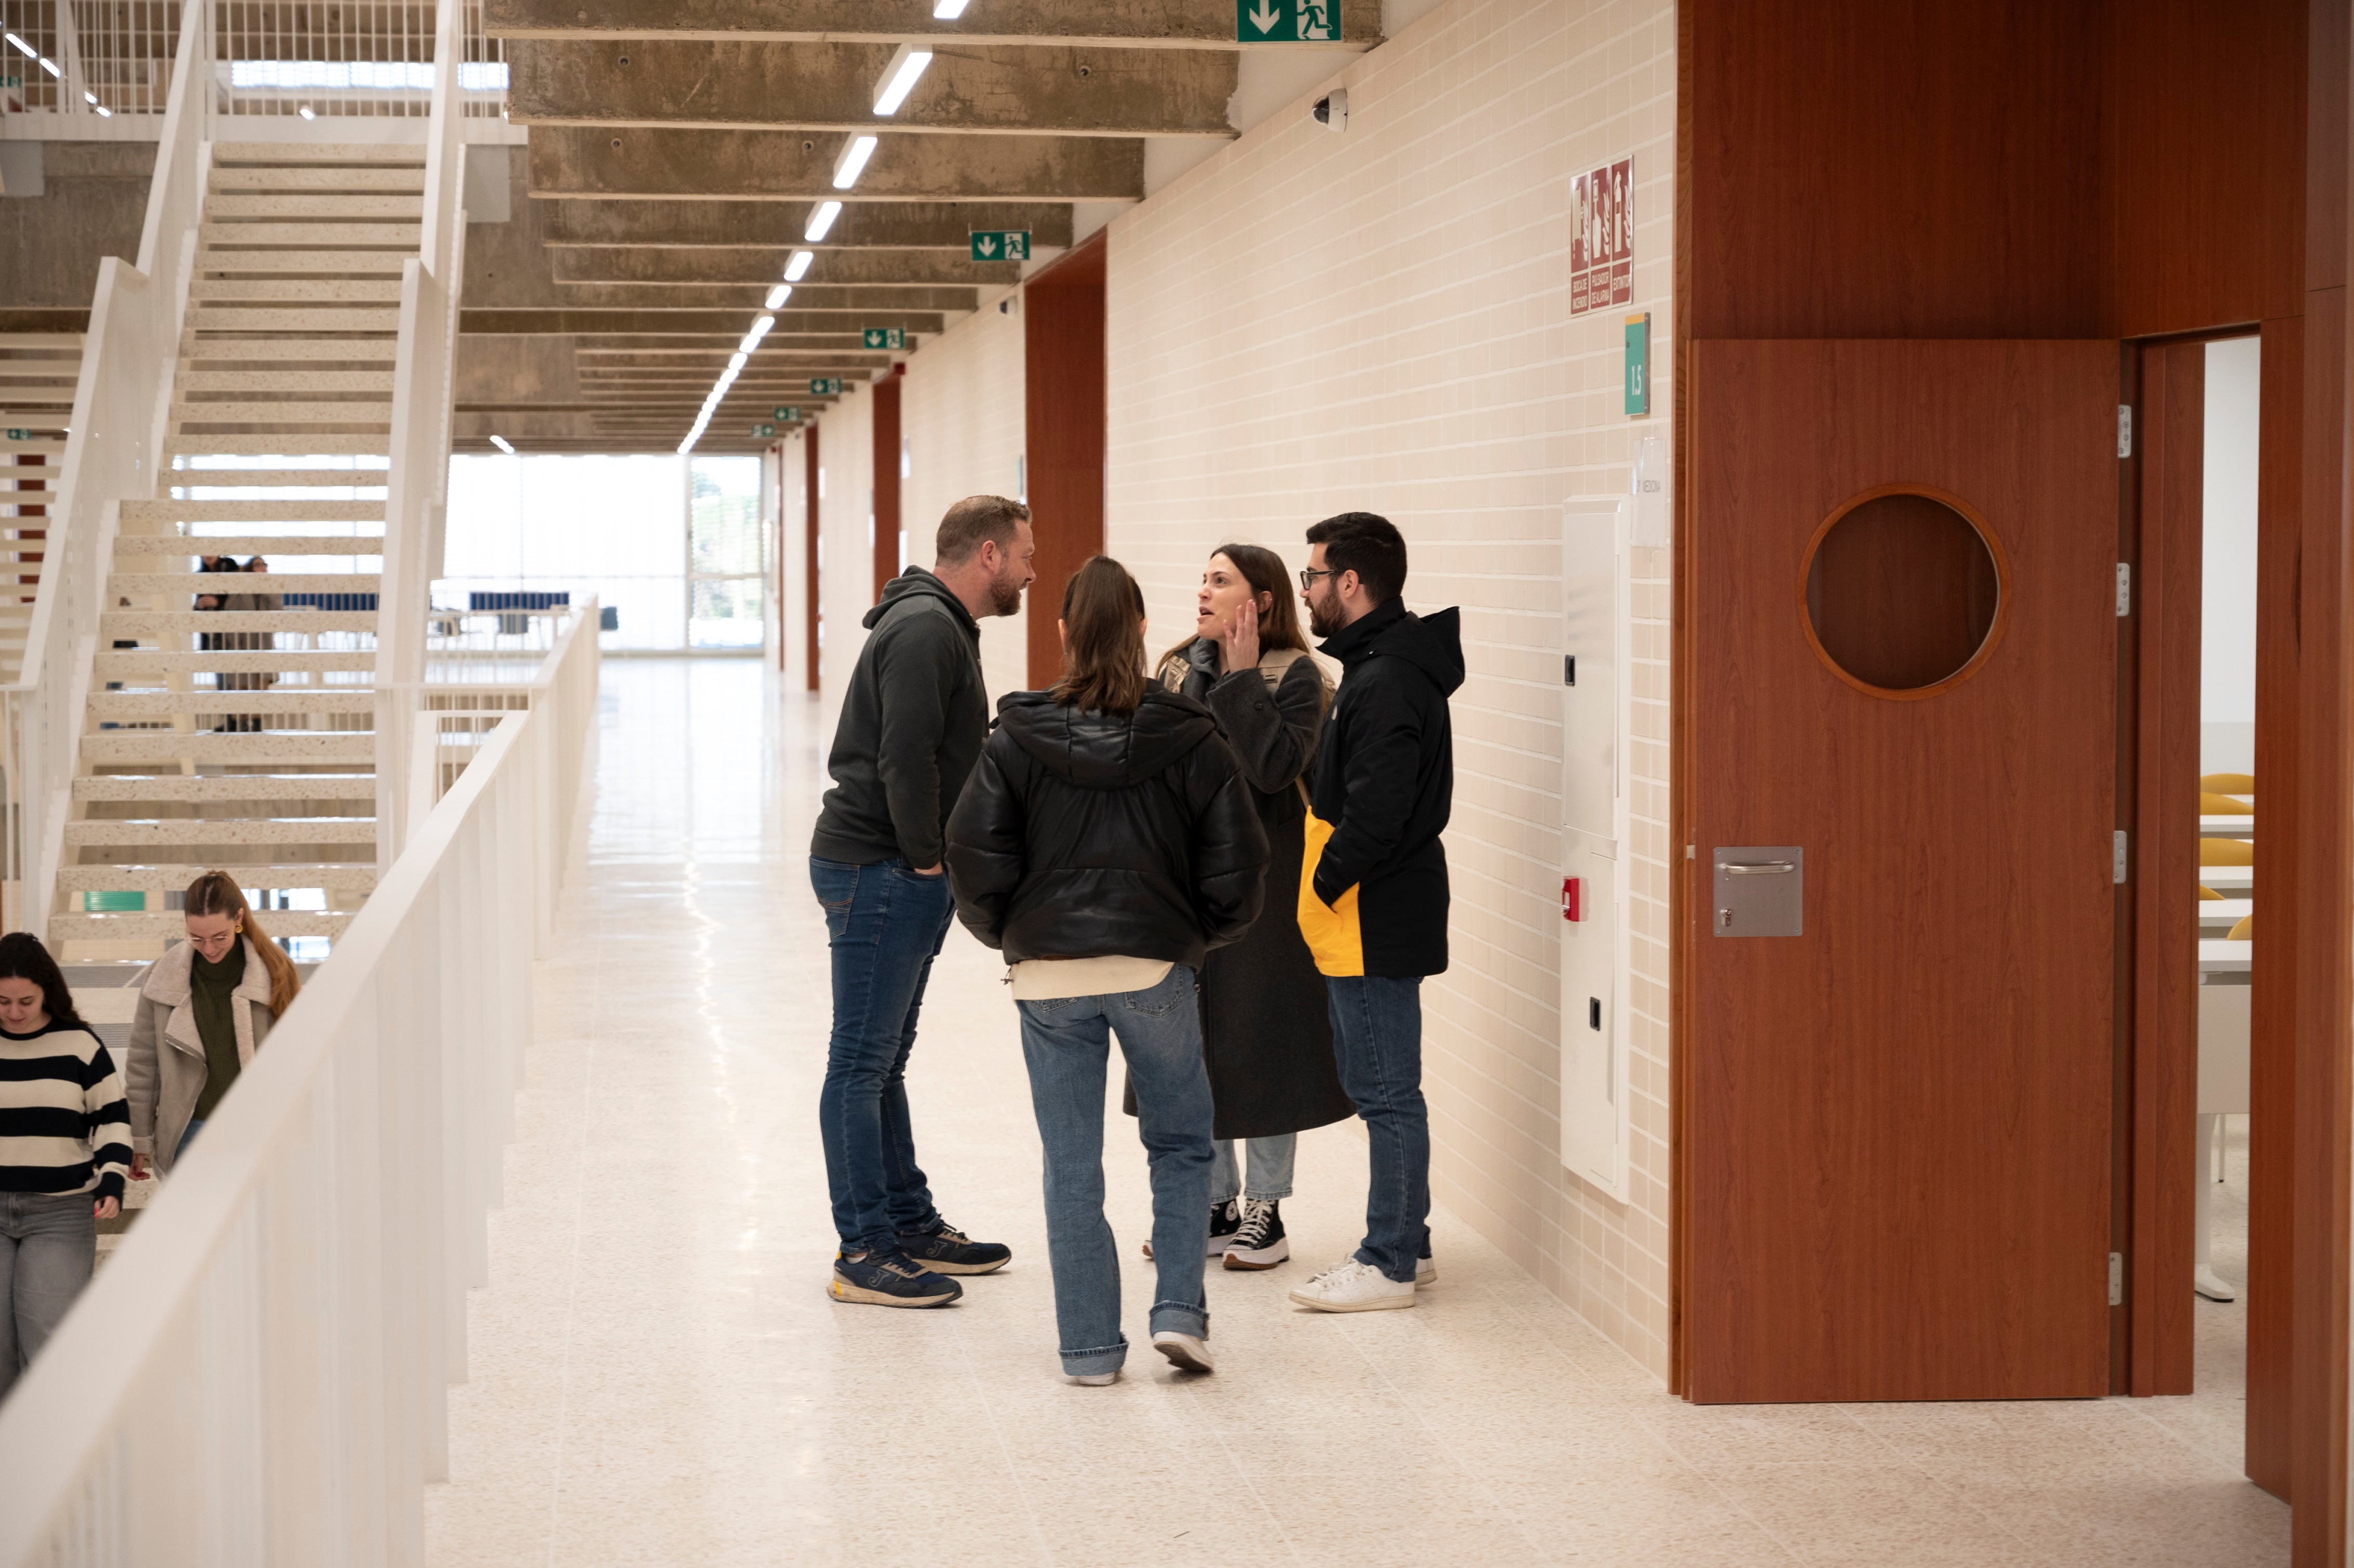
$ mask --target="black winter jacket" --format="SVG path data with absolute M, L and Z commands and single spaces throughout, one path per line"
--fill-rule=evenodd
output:
M 988 735 L 988 707 L 979 651 L 979 628 L 967 609 L 935 575 L 912 566 L 886 585 L 881 600 L 862 622 L 871 631 L 851 674 L 827 765 L 835 785 L 823 799 L 811 849 L 816 858 L 864 865 L 896 858 L 917 870 L 940 863 L 943 827 Z
M 1450 817 L 1452 781 L 1451 724 L 1447 699 L 1465 678 L 1457 609 L 1419 619 L 1393 599 L 1323 641 L 1322 652 L 1341 662 L 1344 673 L 1320 741 L 1311 787 L 1311 810 L 1334 829 L 1313 874 L 1313 892 L 1329 908 L 1355 885 L 1365 975 L 1384 977 L 1426 976 L 1443 972 L 1447 966 L 1448 876 L 1441 834 Z
M 948 823 L 947 863 L 960 919 L 980 940 L 1015 963 L 1034 959 L 1128 956 L 1201 966 L 1208 948 L 1236 940 L 1260 913 L 1268 847 L 1249 788 L 1208 711 L 1198 703 L 1154 687 L 1132 716 L 1072 710 L 1044 692 L 1011 694 L 1000 703 L 1000 719 Z

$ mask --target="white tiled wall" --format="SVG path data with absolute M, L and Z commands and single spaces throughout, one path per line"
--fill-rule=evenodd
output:
M 819 503 L 819 526 L 822 547 L 820 589 L 823 643 L 821 662 L 823 697 L 829 713 L 837 709 L 866 634 L 860 621 L 875 603 L 871 544 L 873 393 L 860 385 L 823 415 L 818 440 L 824 491 Z
M 1348 70 L 1349 127 L 1340 135 L 1283 112 L 1118 221 L 1110 230 L 1108 546 L 1145 583 L 1156 648 L 1184 633 L 1201 561 L 1225 538 L 1267 543 L 1298 566 L 1306 525 L 1342 509 L 1380 511 L 1400 524 L 1413 551 L 1410 607 L 1462 606 L 1469 678 L 1453 703 L 1458 776 L 1448 846 L 1454 881 L 1452 969 L 1426 990 L 1436 1192 L 1656 1373 L 1668 1365 L 1667 736 L 1668 551 L 1637 552 L 1633 812 L 1635 1145 L 1632 1202 L 1621 1204 L 1582 1184 L 1558 1160 L 1560 503 L 1571 495 L 1625 493 L 1631 435 L 1668 433 L 1675 78 L 1673 0 L 1449 0 Z M 1633 155 L 1638 242 L 1633 304 L 1573 319 L 1567 291 L 1573 175 Z M 1651 312 L 1658 415 L 1638 425 L 1621 411 L 1622 317 Z
M 992 305 L 963 320 L 940 337 L 925 343 L 909 360 L 902 395 L 902 428 L 907 439 L 909 473 L 903 485 L 903 512 L 913 561 L 929 566 L 937 523 L 953 503 L 972 494 L 1018 495 L 1024 442 L 1024 340 L 1021 315 L 999 313 Z M 983 673 L 992 702 L 1005 692 L 1027 688 L 1025 618 L 1019 615 L 982 622 Z

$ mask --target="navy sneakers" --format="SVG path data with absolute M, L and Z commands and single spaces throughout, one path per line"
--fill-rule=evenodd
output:
M 948 1305 L 961 1297 L 961 1287 L 954 1281 L 921 1267 L 904 1252 L 875 1250 L 854 1259 L 837 1255 L 828 1291 L 838 1301 L 904 1308 L 929 1308 Z
M 979 1275 L 996 1271 L 1011 1259 L 1011 1247 L 1002 1244 L 974 1242 L 943 1220 L 929 1233 L 899 1233 L 896 1239 L 907 1255 L 924 1267 L 943 1275 Z

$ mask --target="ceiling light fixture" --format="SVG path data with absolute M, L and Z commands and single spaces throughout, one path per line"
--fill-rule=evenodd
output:
M 770 290 L 765 298 L 763 309 L 773 312 L 780 308 L 789 299 L 792 291 L 790 283 L 779 283 Z
M 739 372 L 748 359 L 748 352 L 740 347 L 737 352 L 732 355 L 726 367 L 729 373 Z
M 882 77 L 873 106 L 876 116 L 890 116 L 896 112 L 932 60 L 932 52 L 910 43 L 901 43 Z
M 54 77 L 62 78 L 62 69 L 55 62 L 45 57 L 37 57 L 41 68 Z
M 9 32 L 5 35 L 6 42 L 14 47 L 28 58 L 37 59 L 40 58 L 37 49 L 14 32 Z
M 774 314 L 763 314 L 756 319 L 745 340 L 748 344 L 756 344 L 777 324 Z
M 298 115 L 306 121 L 313 121 L 316 117 L 315 112 L 310 105 L 303 104 L 298 107 Z
M 840 201 L 828 200 L 821 204 L 812 215 L 805 230 L 805 238 L 811 243 L 822 242 L 825 238 L 843 207 Z
M 813 252 L 806 249 L 794 251 L 783 276 L 788 282 L 799 282 L 807 272 L 813 260 Z
M 970 0 L 937 0 L 933 14 L 935 19 L 951 20 L 960 18 Z
M 515 455 L 515 450 L 504 437 L 493 433 L 488 438 L 492 444 L 501 451 L 511 456 Z
M 854 186 L 878 145 L 878 137 L 867 134 L 853 136 L 838 158 L 833 171 L 832 182 L 834 188 L 847 190 Z

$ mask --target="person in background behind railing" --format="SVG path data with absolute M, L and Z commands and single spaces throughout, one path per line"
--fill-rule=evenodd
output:
M 77 1014 L 69 991 L 55 961 L 36 937 L 21 932 L 0 937 L 0 1398 L 42 1348 L 95 1269 L 96 1222 L 120 1214 L 131 1139 L 122 1080 L 106 1046 Z
M 160 1174 L 168 1172 L 292 1001 L 301 985 L 292 962 L 256 922 L 236 881 L 226 872 L 212 869 L 199 875 L 186 891 L 184 913 L 188 938 L 151 966 L 140 987 L 127 1062 L 133 1177 L 144 1180 L 150 1161 Z
M 273 612 L 283 609 L 282 596 L 257 589 L 225 594 L 219 602 L 222 609 L 245 612 Z M 222 647 L 249 652 L 266 652 L 275 649 L 275 634 L 264 630 L 227 633 L 219 641 Z M 228 690 L 264 691 L 276 684 L 277 674 L 270 672 L 243 672 L 226 677 Z M 228 715 L 222 727 L 233 732 L 256 733 L 265 729 L 264 716 L 256 713 Z M 266 558 L 255 555 L 239 568 L 231 557 L 223 557 L 231 571 L 264 575 L 270 570 Z

